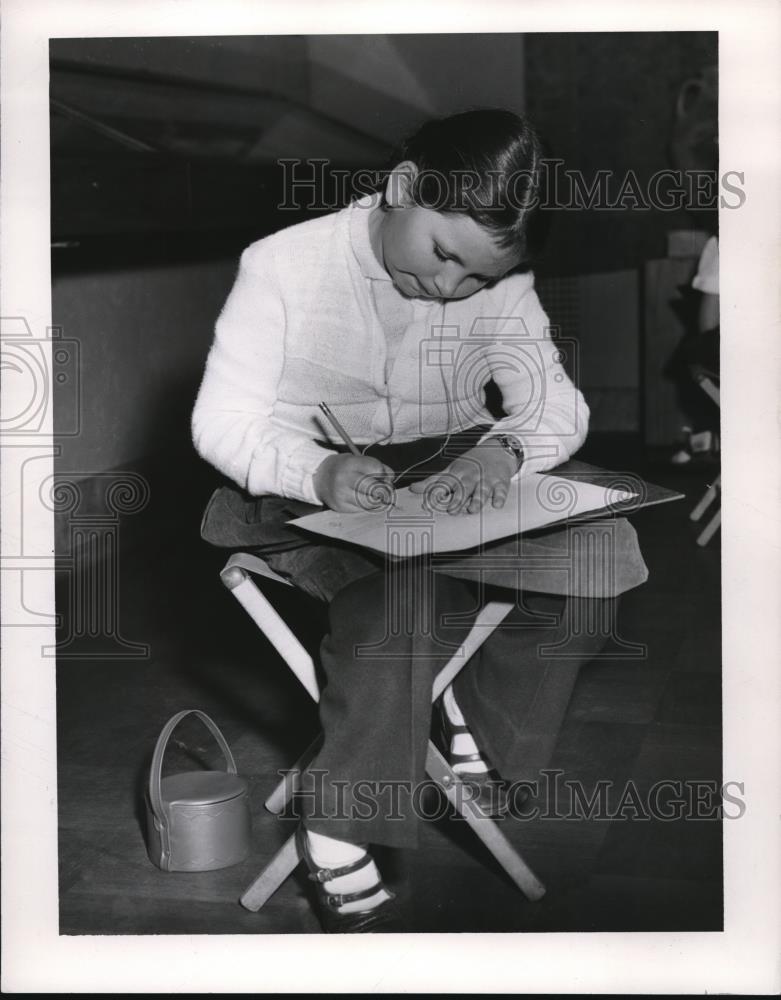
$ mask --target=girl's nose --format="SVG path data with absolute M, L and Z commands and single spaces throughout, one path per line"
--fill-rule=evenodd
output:
M 441 274 L 434 278 L 433 282 L 439 296 L 443 298 L 447 298 L 452 296 L 458 284 L 458 279 L 456 275 L 452 274 Z

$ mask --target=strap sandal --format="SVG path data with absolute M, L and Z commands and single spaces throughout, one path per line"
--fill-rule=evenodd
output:
M 365 853 L 360 859 L 336 868 L 322 868 L 313 860 L 305 827 L 301 823 L 295 833 L 299 853 L 309 870 L 307 878 L 315 883 L 318 918 L 325 933 L 382 933 L 402 930 L 395 894 L 387 888 L 381 878 L 368 888 L 347 893 L 334 893 L 325 889 L 323 884 L 361 869 L 372 863 L 371 854 Z M 344 913 L 339 911 L 343 905 L 375 896 L 380 890 L 384 890 L 389 898 L 371 908 Z
M 497 818 L 506 815 L 510 806 L 507 794 L 507 782 L 493 769 L 485 756 L 478 752 L 458 753 L 451 750 L 453 737 L 459 734 L 473 735 L 466 725 L 453 723 L 448 716 L 441 696 L 434 705 L 434 712 L 432 736 L 435 744 L 451 767 L 481 761 L 489 768 L 485 771 L 470 771 L 466 769 L 455 771 L 456 777 L 468 787 L 471 799 L 487 817 Z

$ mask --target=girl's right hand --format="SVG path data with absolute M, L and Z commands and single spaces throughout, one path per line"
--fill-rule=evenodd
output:
M 395 474 L 391 468 L 374 458 L 349 454 L 334 454 L 325 459 L 316 470 L 313 481 L 315 490 L 319 498 L 325 506 L 336 511 L 351 512 L 370 510 L 382 505 L 383 491 L 377 489 L 380 484 L 390 485 Z

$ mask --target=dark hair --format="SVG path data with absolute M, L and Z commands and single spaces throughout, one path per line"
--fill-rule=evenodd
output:
M 544 201 L 543 144 L 535 129 L 525 117 L 503 109 L 478 109 L 427 122 L 401 144 L 394 157 L 393 166 L 405 160 L 413 161 L 419 170 L 411 192 L 415 204 L 438 211 L 467 214 L 491 234 L 499 247 L 518 251 L 525 264 L 538 256 L 545 238 L 546 220 L 539 207 Z M 381 207 L 388 209 L 383 187 Z

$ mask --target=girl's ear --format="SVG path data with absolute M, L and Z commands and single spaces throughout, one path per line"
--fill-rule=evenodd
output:
M 409 207 L 414 204 L 412 196 L 413 185 L 418 173 L 417 165 L 411 161 L 403 161 L 393 168 L 386 183 L 385 195 L 387 204 L 392 208 Z

